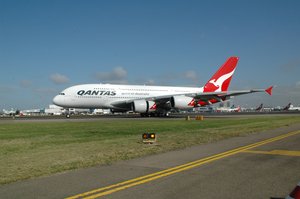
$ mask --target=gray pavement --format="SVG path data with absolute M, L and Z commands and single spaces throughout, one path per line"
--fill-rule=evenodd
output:
M 29 116 L 15 117 L 15 118 L 7 116 L 8 117 L 0 117 L 0 123 L 22 123 L 31 122 L 29 123 L 36 122 L 38 123 L 43 122 L 81 122 L 91 121 L 114 120 L 112 119 L 121 120 L 133 120 L 131 119 L 138 120 L 173 120 L 177 119 L 179 120 L 188 116 L 194 118 L 199 115 L 203 115 L 206 118 L 219 118 L 252 117 L 256 117 L 279 116 L 300 116 L 300 111 L 275 111 L 273 112 L 233 112 L 217 113 L 219 112 L 209 113 L 205 112 L 201 113 L 173 113 L 168 117 L 142 117 L 138 114 L 132 114 L 98 115 L 72 115 L 71 118 L 67 118 L 64 116 Z
M 220 198 L 224 199 L 243 198 L 258 198 L 285 197 L 288 193 L 300 180 L 300 156 L 292 156 L 261 154 L 249 153 L 245 152 L 226 157 L 194 168 L 148 182 L 143 184 L 119 191 L 103 197 L 114 199 L 120 198 L 125 199 L 143 198 L 147 199 L 154 198 Z M 254 134 L 248 136 L 232 138 L 214 143 L 192 147 L 182 150 L 126 161 L 119 162 L 109 166 L 101 166 L 62 173 L 47 177 L 43 177 L 0 186 L 0 198 L 63 198 L 121 182 L 156 172 L 203 158 L 239 147 L 257 142 L 293 131 L 300 130 L 300 124 L 270 131 Z M 268 151 L 277 150 L 300 151 L 300 133 L 293 136 L 274 142 L 252 149 L 254 151 Z

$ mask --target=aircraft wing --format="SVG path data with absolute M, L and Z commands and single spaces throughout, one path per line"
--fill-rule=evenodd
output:
M 214 99 L 218 101 L 223 101 L 233 96 L 235 96 L 247 94 L 257 92 L 267 92 L 270 96 L 272 93 L 273 86 L 270 87 L 266 89 L 255 89 L 247 90 L 235 91 L 217 92 L 212 92 L 198 93 L 186 95 L 192 97 L 196 100 L 201 101 L 208 101 L 212 99 Z
M 149 97 L 141 99 L 134 99 L 130 100 L 113 102 L 112 105 L 117 107 L 124 108 L 129 106 L 133 101 L 138 100 L 154 101 L 157 105 L 162 106 L 163 106 L 169 102 L 172 97 L 177 96 L 185 96 L 194 98 L 197 101 L 203 101 L 208 103 L 209 105 L 211 100 L 215 100 L 219 102 L 226 100 L 233 96 L 235 96 L 247 94 L 257 92 L 267 92 L 270 96 L 272 93 L 273 86 L 272 86 L 266 89 L 253 89 L 249 90 L 233 91 L 208 92 L 194 93 L 190 93 L 171 95 L 166 95 L 154 97 Z

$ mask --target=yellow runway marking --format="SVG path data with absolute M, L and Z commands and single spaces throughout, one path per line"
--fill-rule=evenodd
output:
M 300 133 L 300 131 L 295 131 L 297 132 L 292 132 L 279 136 L 262 141 L 252 144 L 241 147 L 221 153 L 211 156 L 194 161 L 186 164 L 181 165 L 171 168 L 147 175 L 136 178 L 119 183 L 108 186 L 93 190 L 66 198 L 67 199 L 75 199 L 79 198 L 92 199 L 97 198 L 114 193 L 115 192 L 152 181 L 160 178 L 164 177 L 200 166 L 226 157 L 231 156 L 244 151 L 260 146 L 273 142 L 295 135 Z
M 246 150 L 248 151 L 243 151 L 243 153 L 250 153 L 261 154 L 274 155 L 278 155 L 293 156 L 300 156 L 300 151 L 294 151 L 280 150 L 264 151 L 258 151 Z

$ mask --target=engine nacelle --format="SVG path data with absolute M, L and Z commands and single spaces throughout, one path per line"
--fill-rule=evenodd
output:
M 139 113 L 148 113 L 156 111 L 156 105 L 154 101 L 139 100 L 135 100 L 134 102 L 133 100 L 133 111 Z
M 195 102 L 194 98 L 185 96 L 173 96 L 171 99 L 171 104 L 172 108 L 181 109 L 190 109 L 194 107 Z

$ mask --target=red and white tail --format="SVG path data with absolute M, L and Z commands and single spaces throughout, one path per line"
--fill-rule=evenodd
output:
M 205 84 L 203 92 L 214 92 L 227 91 L 228 88 L 234 72 L 238 62 L 239 58 L 237 57 L 230 57 L 219 69 L 211 78 L 211 79 Z

